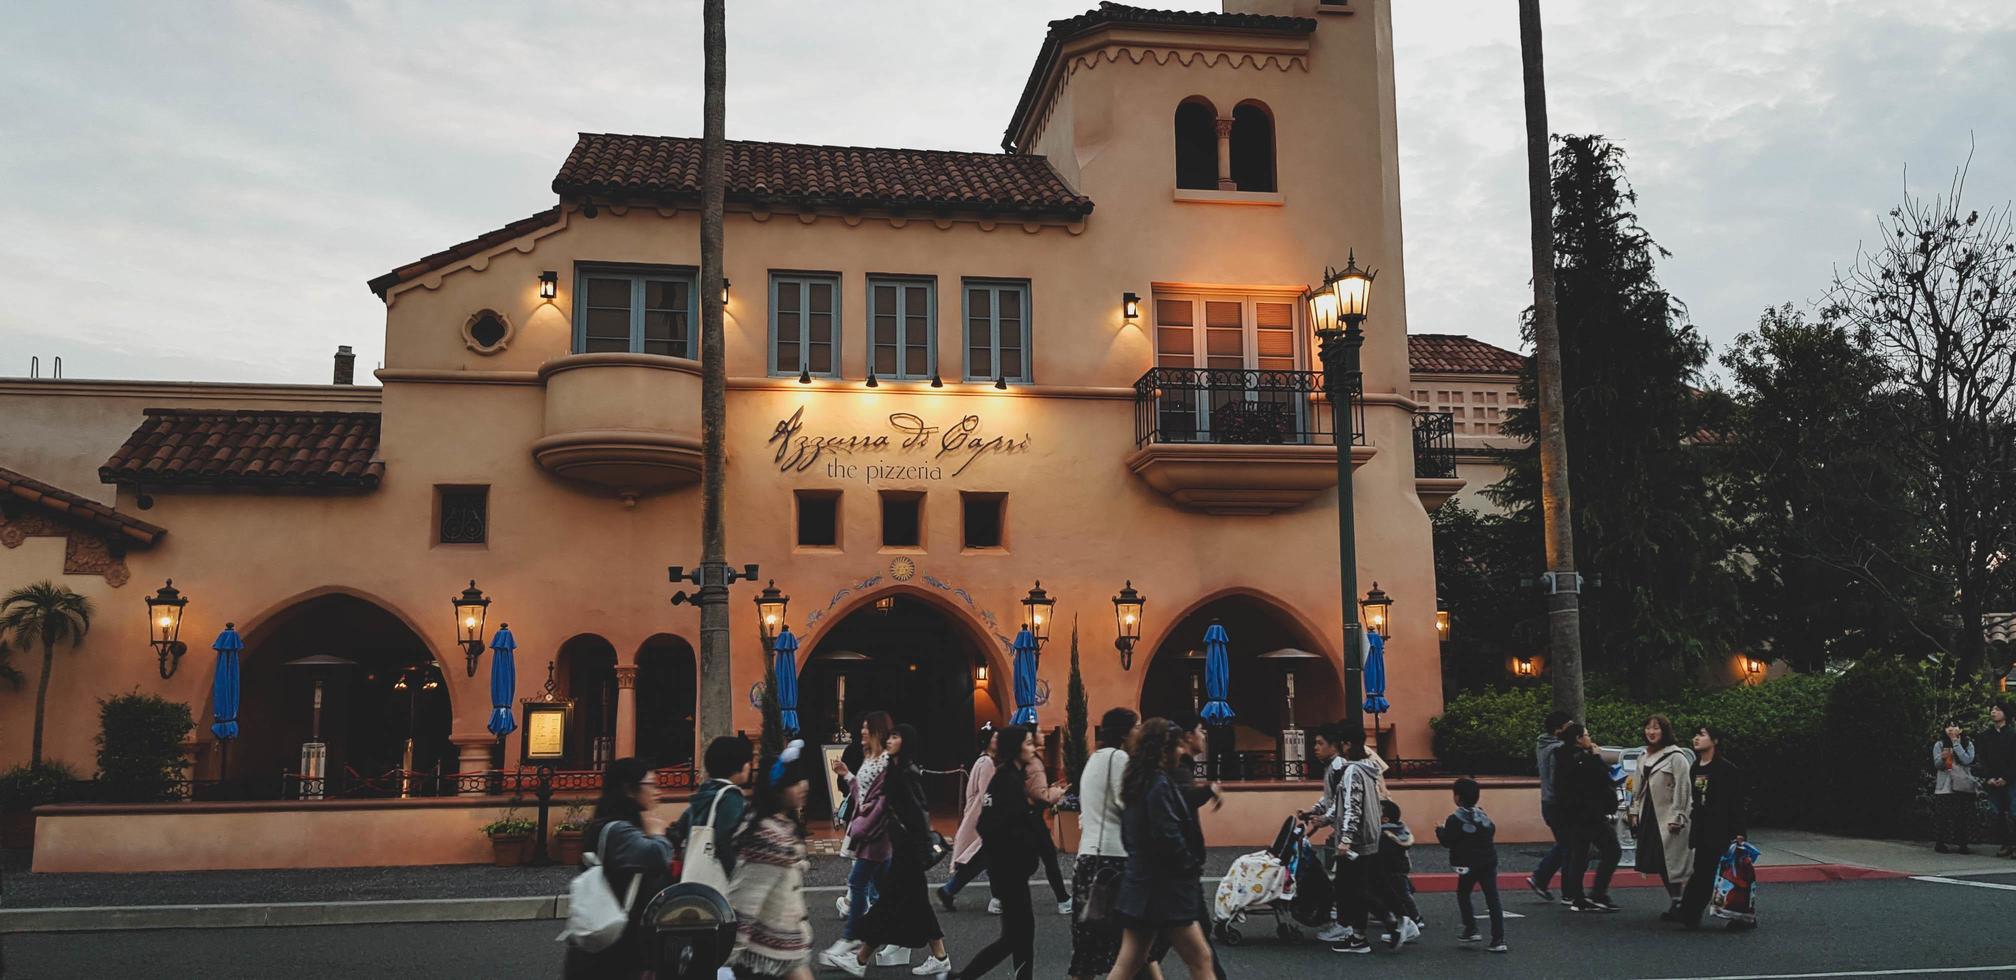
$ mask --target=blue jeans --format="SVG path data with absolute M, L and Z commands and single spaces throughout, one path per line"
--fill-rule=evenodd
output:
M 1541 889 L 1547 889 L 1568 858 L 1569 848 L 1566 842 L 1566 836 L 1558 826 L 1558 808 L 1556 804 L 1542 802 L 1541 809 L 1543 820 L 1553 836 L 1554 842 L 1533 872 L 1532 879 Z
M 855 859 L 851 865 L 847 880 L 849 903 L 848 913 L 843 932 L 843 939 L 854 940 L 861 918 L 879 896 L 876 884 L 890 862 Z

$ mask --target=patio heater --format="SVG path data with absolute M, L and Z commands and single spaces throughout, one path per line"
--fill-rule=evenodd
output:
M 1299 669 L 1307 662 L 1321 660 L 1321 655 L 1289 646 L 1260 654 L 1258 659 L 1279 665 L 1283 672 L 1285 707 L 1284 723 L 1279 742 L 1280 778 L 1304 778 L 1308 770 L 1308 748 L 1306 731 L 1298 727 L 1295 710 Z
M 311 711 L 311 729 L 309 738 L 302 746 L 297 776 L 299 799 L 322 800 L 327 791 L 328 748 L 319 735 L 326 683 L 339 669 L 355 666 L 354 661 L 328 654 L 317 654 L 286 662 L 283 666 L 310 669 L 313 683 Z
M 856 651 L 837 651 L 818 658 L 833 665 L 835 680 L 835 705 L 833 719 L 833 732 L 829 744 L 845 745 L 852 743 L 853 737 L 846 720 L 847 669 L 855 664 L 868 662 L 871 658 Z

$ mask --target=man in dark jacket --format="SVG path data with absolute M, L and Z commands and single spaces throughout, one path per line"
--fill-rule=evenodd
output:
M 694 792 L 687 809 L 678 822 L 676 839 L 683 842 L 688 838 L 697 814 L 706 815 L 705 824 L 714 828 L 715 850 L 726 874 L 733 875 L 737 855 L 736 841 L 746 807 L 743 788 L 749 784 L 753 768 L 753 748 L 748 741 L 738 736 L 720 736 L 710 743 L 702 760 L 710 779 Z
M 1557 812 L 1568 835 L 1569 851 L 1562 878 L 1562 894 L 1575 912 L 1617 912 L 1618 907 L 1607 894 L 1611 879 L 1621 857 L 1621 848 L 1612 820 L 1618 806 L 1617 793 L 1609 778 L 1609 768 L 1582 724 L 1570 722 L 1562 731 L 1563 745 L 1557 750 L 1554 775 Z M 1581 871 L 1587 864 L 1593 848 L 1598 863 L 1590 890 L 1585 895 Z
M 1679 919 L 1684 927 L 1696 929 L 1712 897 L 1719 872 L 1719 862 L 1731 845 L 1745 842 L 1747 820 L 1744 783 L 1741 772 L 1720 753 L 1724 739 L 1719 728 L 1704 725 L 1693 735 L 1692 746 L 1696 759 L 1692 772 L 1693 804 L 1690 819 L 1690 842 L 1695 854 L 1694 868 L 1684 890 Z M 1730 921 L 1730 930 L 1754 928 L 1754 922 Z
M 1555 899 L 1549 887 L 1556 872 L 1561 870 L 1568 854 L 1567 836 L 1560 826 L 1559 809 L 1554 790 L 1554 763 L 1556 752 L 1562 744 L 1560 732 L 1574 718 L 1566 712 L 1554 711 L 1547 716 L 1535 744 L 1536 769 L 1540 784 L 1540 803 L 1542 819 L 1552 835 L 1554 842 L 1526 881 L 1529 887 L 1542 901 L 1551 902 Z M 1583 869 L 1575 868 L 1568 872 L 1579 877 Z
M 1976 738 L 1976 761 L 1972 770 L 1993 808 L 1994 822 L 2003 843 L 1997 854 L 2000 858 L 2016 856 L 2016 800 L 2016 728 L 2010 724 L 2010 705 L 1999 702 L 1991 708 L 1991 725 Z

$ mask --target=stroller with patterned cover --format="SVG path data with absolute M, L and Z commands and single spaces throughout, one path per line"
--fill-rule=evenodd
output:
M 1228 946 L 1240 945 L 1246 936 L 1239 926 L 1250 916 L 1268 916 L 1274 919 L 1277 938 L 1295 941 L 1303 936 L 1293 915 L 1297 884 L 1305 871 L 1328 884 L 1314 850 L 1307 843 L 1302 825 L 1292 816 L 1286 819 L 1270 848 L 1237 857 L 1217 888 L 1213 904 L 1213 936 Z

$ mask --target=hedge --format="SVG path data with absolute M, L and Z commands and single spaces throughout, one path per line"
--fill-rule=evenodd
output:
M 101 732 L 98 738 L 99 783 L 102 793 L 109 799 L 121 802 L 146 802 L 175 798 L 175 785 L 189 766 L 181 743 L 194 727 L 188 704 L 168 701 L 158 696 L 133 693 L 101 700 Z

